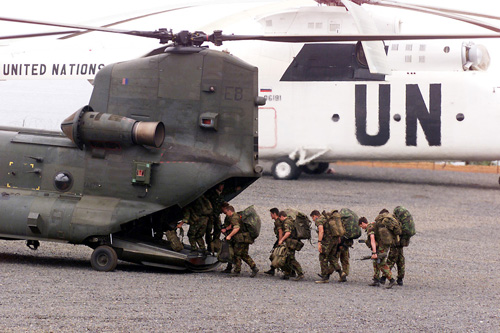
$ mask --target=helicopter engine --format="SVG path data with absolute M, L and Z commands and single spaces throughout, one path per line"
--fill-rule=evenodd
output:
M 90 106 L 85 106 L 64 120 L 61 126 L 62 131 L 82 150 L 84 143 L 96 146 L 110 144 L 114 142 L 129 144 L 145 145 L 157 148 L 161 147 L 165 137 L 165 129 L 162 122 L 144 122 L 124 117 L 111 114 L 94 112 Z

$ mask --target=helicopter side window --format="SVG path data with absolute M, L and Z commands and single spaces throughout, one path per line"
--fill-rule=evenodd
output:
M 69 172 L 61 171 L 62 172 L 58 172 L 54 178 L 54 185 L 58 191 L 65 192 L 71 189 L 73 182 L 73 178 L 71 174 Z

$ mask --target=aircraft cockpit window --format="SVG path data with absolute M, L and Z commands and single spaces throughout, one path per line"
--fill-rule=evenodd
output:
M 67 172 L 62 171 L 62 172 L 57 173 L 54 179 L 54 185 L 58 191 L 65 192 L 71 189 L 73 182 L 73 178 L 71 174 Z

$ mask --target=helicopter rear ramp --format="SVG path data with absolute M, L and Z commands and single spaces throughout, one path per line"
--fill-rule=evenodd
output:
M 144 241 L 131 238 L 116 237 L 113 237 L 112 246 L 117 253 L 119 259 L 126 261 L 144 265 L 182 271 L 193 271 L 198 272 L 209 271 L 217 268 L 221 264 L 215 256 L 203 254 L 197 251 L 191 251 L 188 246 L 179 252 L 171 250 L 167 245 L 155 243 L 148 241 Z

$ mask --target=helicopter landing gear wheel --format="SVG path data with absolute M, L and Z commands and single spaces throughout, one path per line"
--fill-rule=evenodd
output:
M 304 165 L 300 167 L 302 171 L 306 173 L 307 174 L 321 174 L 328 170 L 329 164 L 330 163 L 322 162 L 311 162 L 309 163 Z
M 94 250 L 91 256 L 91 264 L 94 269 L 98 271 L 107 271 L 105 272 L 111 271 L 115 269 L 117 265 L 117 256 L 116 252 L 112 247 L 105 245 L 101 245 Z
M 280 180 L 288 180 L 297 179 L 301 173 L 301 169 L 297 166 L 295 162 L 288 157 L 281 157 L 274 162 L 272 166 L 272 173 L 274 178 Z

